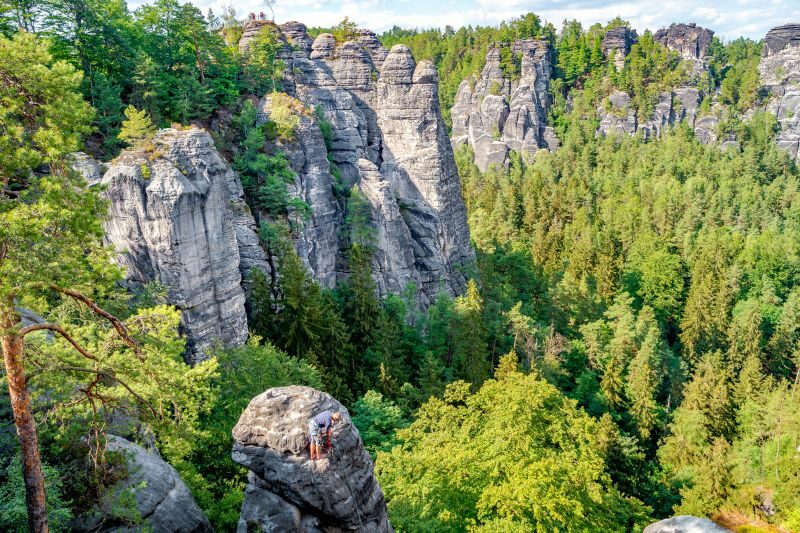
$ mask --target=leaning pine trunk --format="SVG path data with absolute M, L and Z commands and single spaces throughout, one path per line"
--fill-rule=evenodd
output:
M 26 378 L 23 363 L 23 337 L 12 333 L 19 323 L 19 318 L 13 310 L 5 313 L 0 317 L 0 323 L 3 333 L 0 337 L 6 370 L 10 400 L 21 449 L 23 473 L 25 485 L 29 528 L 32 533 L 48 533 L 48 521 L 44 482 L 36 428 L 32 410 L 30 394 L 26 385 Z

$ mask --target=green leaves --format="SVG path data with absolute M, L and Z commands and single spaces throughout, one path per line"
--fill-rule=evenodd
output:
M 18 32 L 11 39 L 0 36 L 0 188 L 18 190 L 30 172 L 43 163 L 59 171 L 64 155 L 79 150 L 83 135 L 89 133 L 93 110 L 83 99 L 80 93 L 82 74 L 63 61 L 54 61 L 48 50 L 48 43 L 29 33 Z
M 595 440 L 596 424 L 554 388 L 534 376 L 508 370 L 500 381 L 489 380 L 474 394 L 465 393 L 466 385 L 458 382 L 449 388 L 444 400 L 432 399 L 421 407 L 415 422 L 398 432 L 400 445 L 378 455 L 376 470 L 387 497 L 394 526 L 401 530 L 459 531 L 482 527 L 488 530 L 500 523 L 509 530 L 624 531 L 628 519 L 641 520 L 639 503 L 624 500 L 611 485 L 604 472 L 604 462 Z

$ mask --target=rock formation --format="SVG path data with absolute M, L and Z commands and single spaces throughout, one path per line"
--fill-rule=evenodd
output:
M 158 131 L 150 148 L 127 150 L 112 162 L 101 183 L 107 187 L 105 194 L 110 202 L 110 214 L 105 224 L 106 238 L 119 252 L 119 261 L 126 271 L 127 280 L 133 285 L 157 281 L 168 289 L 170 303 L 182 310 L 182 322 L 189 342 L 187 360 L 193 362 L 203 357 L 203 350 L 217 339 L 228 345 L 241 345 L 247 338 L 247 322 L 242 278 L 247 279 L 250 268 L 257 267 L 269 270 L 254 230 L 255 224 L 246 204 L 238 177 L 219 155 L 209 134 L 202 129 L 190 128 L 185 130 L 169 129 Z
M 636 30 L 625 26 L 618 26 L 608 30 L 605 35 L 602 44 L 603 53 L 606 58 L 614 63 L 616 70 L 619 71 L 624 68 L 624 61 L 632 45 L 637 42 L 638 38 Z
M 550 44 L 546 40 L 527 39 L 516 41 L 510 45 L 510 52 L 520 59 L 520 73 L 505 72 L 501 66 L 501 55 L 509 45 L 495 44 L 488 50 L 485 65 L 479 77 L 461 81 L 451 114 L 452 120 L 452 142 L 455 147 L 467 142 L 474 150 L 476 165 L 483 171 L 493 164 L 505 165 L 510 150 L 532 154 L 542 148 L 556 149 L 558 143 L 553 130 L 546 124 L 550 101 L 548 90 L 552 71 Z
M 676 88 L 670 92 L 662 92 L 649 119 L 642 121 L 631 104 L 631 98 L 626 92 L 614 91 L 607 99 L 606 104 L 598 108 L 599 127 L 598 131 L 603 134 L 625 134 L 632 135 L 640 131 L 644 137 L 649 139 L 658 137 L 663 129 L 684 120 L 693 129 L 698 139 L 705 144 L 716 142 L 717 138 L 716 129 L 719 120 L 716 115 L 709 113 L 701 114 L 699 110 L 702 99 L 702 95 L 698 89 L 689 86 Z
M 733 533 L 728 529 L 720 526 L 708 519 L 704 518 L 700 518 L 684 515 L 669 518 L 649 525 L 644 529 L 643 533 Z
M 707 50 L 713 36 L 713 31 L 697 26 L 694 22 L 689 24 L 673 24 L 668 28 L 659 30 L 654 34 L 654 39 L 670 50 L 678 52 L 682 59 L 693 62 L 693 76 L 688 85 L 675 88 L 661 93 L 651 115 L 643 120 L 631 106 L 631 98 L 627 93 L 616 91 L 610 95 L 604 104 L 598 108 L 598 117 L 600 121 L 598 131 L 603 134 L 614 133 L 632 135 L 639 132 L 646 138 L 654 138 L 659 136 L 664 128 L 683 121 L 691 127 L 700 141 L 707 144 L 716 142 L 718 137 L 716 132 L 719 119 L 715 113 L 710 112 L 700 113 L 700 105 L 704 97 L 703 93 L 695 86 L 696 76 L 706 70 Z M 614 50 L 619 50 L 630 34 L 623 31 L 628 28 L 620 27 L 611 29 L 606 35 L 603 46 L 606 57 L 612 57 L 606 50 L 607 45 L 614 45 Z M 621 66 L 616 63 L 619 54 L 613 56 L 618 70 Z
M 308 387 L 290 386 L 270 389 L 253 399 L 232 431 L 235 441 L 232 458 L 250 470 L 238 528 L 239 533 L 256 530 L 265 531 L 341 532 L 346 531 L 391 532 L 382 490 L 373 474 L 373 464 L 345 408 L 331 396 Z M 333 427 L 333 450 L 324 458 L 315 462 L 309 461 L 307 436 L 309 419 L 323 410 L 340 411 L 343 419 Z
M 668 49 L 679 52 L 682 58 L 688 60 L 702 60 L 706 57 L 706 53 L 713 37 L 714 31 L 700 27 L 693 23 L 686 24 L 680 23 L 678 24 L 673 24 L 668 28 L 663 28 L 657 31 L 654 35 L 654 39 L 659 42 Z
M 765 108 L 777 117 L 780 127 L 776 142 L 780 147 L 788 151 L 792 157 L 800 160 L 800 24 L 788 24 L 771 29 L 766 35 L 759 70 L 762 84 L 766 89 L 770 97 Z
M 72 529 L 76 531 L 108 532 L 133 530 L 129 521 L 120 518 L 120 514 L 126 516 L 137 515 L 136 530 L 144 528 L 157 532 L 203 533 L 212 531 L 211 525 L 194 500 L 189 490 L 175 469 L 154 453 L 149 452 L 140 446 L 123 438 L 109 435 L 107 451 L 122 453 L 127 466 L 128 476 L 109 489 L 99 507 L 73 521 Z M 132 495 L 135 509 L 127 508 L 129 500 L 128 495 Z
M 382 47 L 372 31 L 359 30 L 357 40 L 338 44 L 332 34 L 320 34 L 308 48 L 305 29 L 299 22 L 281 25 L 288 45 L 280 55 L 287 64 L 284 90 L 307 106 L 293 141 L 279 143 L 297 176 L 291 192 L 311 206 L 312 214 L 295 241 L 296 249 L 317 280 L 330 288 L 348 276 L 346 256 L 347 236 L 344 228 L 346 199 L 342 193 L 355 185 L 369 200 L 375 237 L 373 271 L 380 295 L 401 291 L 410 283 L 417 285 L 420 304 L 429 304 L 440 290 L 457 295 L 465 289 L 467 270 L 474 261 L 456 166 L 438 106 L 438 82 L 433 64 L 424 61 L 417 65 L 406 46 L 395 46 L 391 52 Z M 330 150 L 326 148 L 316 109 L 330 126 Z M 272 98 L 263 98 L 259 107 L 264 119 L 271 114 Z

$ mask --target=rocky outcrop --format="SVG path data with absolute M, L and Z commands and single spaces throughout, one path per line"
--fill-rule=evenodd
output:
M 728 529 L 720 526 L 708 519 L 684 515 L 669 518 L 649 525 L 644 529 L 643 533 L 733 533 Z
M 452 144 L 457 146 L 467 143 L 474 149 L 476 165 L 483 171 L 493 164 L 503 165 L 507 163 L 509 150 L 533 154 L 543 148 L 555 149 L 558 143 L 552 128 L 547 126 L 550 99 L 548 91 L 552 70 L 551 50 L 548 41 L 535 39 L 524 39 L 510 44 L 495 44 L 488 50 L 485 65 L 479 77 L 463 80 L 459 87 L 455 104 L 451 111 L 452 123 Z M 501 65 L 501 55 L 510 53 L 515 55 L 519 61 L 519 72 L 506 72 Z
M 121 437 L 108 436 L 107 451 L 122 453 L 127 468 L 128 476 L 109 489 L 98 508 L 74 520 L 71 526 L 74 531 L 101 532 L 146 530 L 158 532 L 169 532 L 198 533 L 212 531 L 211 525 L 194 500 L 189 490 L 175 469 L 154 453 L 149 452 L 140 446 Z
M 391 532 L 382 490 L 373 474 L 373 464 L 346 409 L 332 397 L 309 387 L 291 386 L 270 389 L 253 399 L 241 416 L 232 433 L 235 440 L 232 459 L 250 470 L 242 508 L 238 531 L 301 532 L 342 532 L 346 531 Z M 308 453 L 308 420 L 325 409 L 342 413 L 342 420 L 334 425 L 331 450 L 324 459 L 314 462 L 310 461 Z
M 706 56 L 707 51 L 714 35 L 713 31 L 696 25 L 695 23 L 680 23 L 678 24 L 673 24 L 668 28 L 663 28 L 657 31 L 654 35 L 654 39 L 659 42 L 668 49 L 679 52 L 682 58 L 688 60 L 703 60 Z
M 381 46 L 373 32 L 358 30 L 356 40 L 338 44 L 332 34 L 320 34 L 308 48 L 296 47 L 281 52 L 287 64 L 284 90 L 304 103 L 308 112 L 302 115 L 294 140 L 280 142 L 278 148 L 287 154 L 297 177 L 290 192 L 311 206 L 312 215 L 295 237 L 296 250 L 319 282 L 330 288 L 347 277 L 346 193 L 355 185 L 371 205 L 371 224 L 374 234 L 373 272 L 380 296 L 400 292 L 412 282 L 419 290 L 419 301 L 423 306 L 433 300 L 440 290 L 456 295 L 464 291 L 467 271 L 474 260 L 456 166 L 438 106 L 438 82 L 433 65 L 426 61 L 417 65 L 406 46 L 397 46 L 390 52 Z M 330 128 L 329 150 L 321 133 L 318 112 Z M 263 117 L 269 117 L 273 103 L 271 98 L 264 98 L 259 105 Z M 305 42 L 298 25 L 293 27 L 286 41 Z
M 159 131 L 148 149 L 127 150 L 112 162 L 102 181 L 110 206 L 109 217 L 105 223 L 106 239 L 119 251 L 119 262 L 125 268 L 127 281 L 133 285 L 157 281 L 168 289 L 169 302 L 182 310 L 182 323 L 188 338 L 188 362 L 194 362 L 204 357 L 203 352 L 216 339 L 227 345 L 241 345 L 247 338 L 247 321 L 242 280 L 247 279 L 251 268 L 269 269 L 255 233 L 255 223 L 243 198 L 243 192 L 238 177 L 218 153 L 209 134 L 202 129 L 190 128 L 185 130 L 167 129 Z
M 101 181 L 106 169 L 103 165 L 87 154 L 83 152 L 75 152 L 70 155 L 70 166 L 75 171 L 86 181 L 89 186 L 98 185 Z
M 626 26 L 618 26 L 608 30 L 605 35 L 602 44 L 603 55 L 609 60 L 613 62 L 617 71 L 623 70 L 625 58 L 630 51 L 631 46 L 638 41 L 638 36 L 636 30 Z
M 788 151 L 792 157 L 800 160 L 800 24 L 789 24 L 771 29 L 766 35 L 759 70 L 761 82 L 769 96 L 766 108 L 777 117 L 780 127 L 776 140 L 778 146 Z
M 693 87 L 680 87 L 668 92 L 661 92 L 653 113 L 647 120 L 641 120 L 636 111 L 631 105 L 631 98 L 627 93 L 620 91 L 613 92 L 598 110 L 599 125 L 598 130 L 601 134 L 633 134 L 640 133 L 646 138 L 651 139 L 659 136 L 665 127 L 672 126 L 682 121 L 686 122 L 694 131 L 697 138 L 705 144 L 717 142 L 717 130 L 718 118 L 714 113 L 700 113 L 700 106 L 702 95 L 699 90 Z

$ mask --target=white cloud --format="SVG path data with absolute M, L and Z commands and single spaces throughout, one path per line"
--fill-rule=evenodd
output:
M 646 29 L 656 30 L 673 22 L 694 22 L 715 31 L 718 36 L 727 40 L 742 36 L 759 39 L 772 27 L 791 21 L 791 17 L 798 18 L 797 0 L 730 0 L 724 3 L 716 0 L 445 0 L 278 0 L 275 9 L 276 21 L 298 20 L 310 26 L 331 26 L 347 16 L 361 26 L 381 32 L 395 25 L 413 28 L 495 24 L 531 11 L 558 27 L 564 19 L 577 19 L 587 26 L 597 22 L 604 23 L 619 15 L 628 21 L 640 32 Z M 218 12 L 223 5 L 231 3 L 242 18 L 249 12 L 268 11 L 261 0 L 191 0 L 204 11 L 210 6 Z M 143 1 L 133 0 L 130 5 L 133 9 Z

